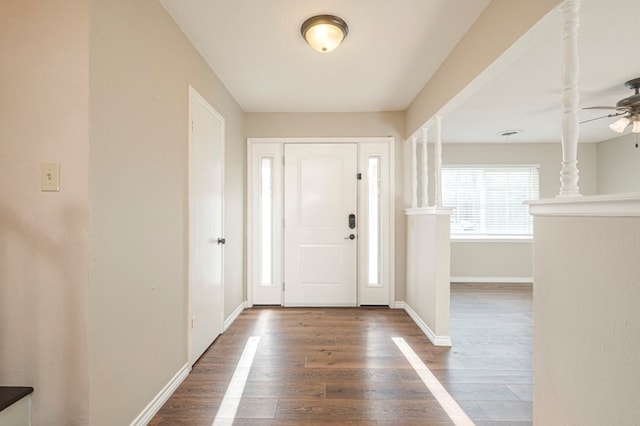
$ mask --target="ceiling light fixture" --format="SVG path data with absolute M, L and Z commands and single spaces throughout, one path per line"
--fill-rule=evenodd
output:
M 635 133 L 640 133 L 640 117 L 636 117 L 633 123 L 632 132 Z
M 308 19 L 301 25 L 301 33 L 303 37 L 314 50 L 325 53 L 333 50 L 339 46 L 348 33 L 348 27 L 345 21 L 336 16 L 330 15 L 318 15 Z

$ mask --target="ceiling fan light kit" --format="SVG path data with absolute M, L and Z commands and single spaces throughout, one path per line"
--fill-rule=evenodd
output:
M 630 89 L 635 90 L 634 94 L 628 97 L 624 98 L 617 102 L 615 107 L 602 106 L 587 108 L 588 109 L 613 109 L 617 111 L 617 113 L 609 115 L 603 118 L 624 115 L 609 126 L 612 130 L 618 133 L 623 133 L 627 127 L 627 126 L 632 125 L 632 133 L 640 134 L 640 78 L 636 78 L 625 82 L 625 86 Z
M 348 27 L 345 21 L 336 16 L 330 15 L 319 15 L 308 18 L 301 26 L 301 32 L 302 36 L 313 49 L 319 52 L 326 53 L 331 51 L 338 47 L 347 35 L 349 31 Z
M 618 133 L 623 133 L 625 129 L 629 124 L 631 121 L 630 119 L 626 117 L 622 117 L 613 123 L 609 125 L 610 129 Z

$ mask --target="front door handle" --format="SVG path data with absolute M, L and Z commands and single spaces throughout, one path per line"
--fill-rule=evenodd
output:
M 224 238 L 218 238 L 217 240 L 217 244 L 224 244 L 226 243 L 226 239 Z
M 343 238 L 346 239 L 353 240 L 357 237 L 353 234 L 348 235 L 350 236 Z

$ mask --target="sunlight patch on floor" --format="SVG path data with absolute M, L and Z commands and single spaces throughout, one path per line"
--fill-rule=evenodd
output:
M 474 424 L 471 420 L 431 372 L 403 338 L 397 337 L 393 337 L 392 339 L 432 394 L 456 426 L 473 426 Z
M 251 336 L 248 340 L 234 373 L 218 411 L 212 426 L 225 426 L 233 424 L 237 411 L 257 349 L 260 340 L 260 336 Z

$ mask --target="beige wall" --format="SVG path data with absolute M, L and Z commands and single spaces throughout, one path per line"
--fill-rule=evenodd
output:
M 597 190 L 598 194 L 609 194 L 635 192 L 640 192 L 640 148 L 635 147 L 637 134 L 628 134 L 623 136 L 606 141 L 597 144 Z
M 243 219 L 244 157 L 243 112 L 159 3 L 154 0 L 96 0 L 91 2 L 90 55 L 90 106 L 91 110 L 89 187 L 91 211 L 90 282 L 91 425 L 118 425 L 130 423 L 187 361 L 186 308 L 187 214 L 188 84 L 192 85 L 226 118 L 226 237 L 229 242 L 225 250 L 226 317 L 243 302 Z
M 226 117 L 226 220 L 227 241 L 225 268 L 227 317 L 244 300 L 243 231 L 244 181 L 244 114 L 162 8 L 154 0 L 81 2 L 61 0 L 46 2 L 4 1 L 0 18 L 0 56 L 10 59 L 0 63 L 1 90 L 0 103 L 0 230 L 0 375 L 3 384 L 33 385 L 33 424 L 96 425 L 129 424 L 186 362 L 186 268 L 187 84 L 191 83 Z M 61 162 L 61 193 L 40 193 L 40 162 Z
M 246 137 L 330 137 L 389 136 L 396 137 L 396 143 L 404 141 L 405 116 L 403 112 L 372 112 L 368 113 L 246 113 Z
M 37 0 L 5 0 L 0 7 L 0 146 L 0 385 L 33 385 L 33 424 L 38 425 L 87 425 L 89 413 L 89 391 L 87 325 L 88 231 L 89 224 L 87 178 L 88 154 L 88 36 L 89 14 L 87 2 L 58 0 L 44 2 Z M 60 161 L 61 191 L 50 193 L 40 192 L 40 164 L 45 161 Z
M 407 186 L 406 148 L 403 131 L 405 124 L 405 115 L 401 112 L 373 112 L 371 113 L 247 113 L 245 130 L 247 137 L 352 137 L 391 136 L 395 138 L 396 179 L 395 210 L 396 221 L 395 226 L 395 266 L 396 300 L 404 300 L 405 280 L 406 221 L 403 209 L 409 206 L 404 190 Z
M 453 240 L 451 244 L 451 282 L 493 281 L 504 282 L 531 282 L 533 275 L 533 245 L 531 241 L 516 240 L 512 241 L 473 241 L 465 240 L 459 241 Z
M 443 144 L 443 164 L 460 165 L 478 164 L 482 165 L 499 164 L 539 164 L 540 198 L 551 198 L 558 194 L 560 183 L 559 179 L 562 155 L 560 144 L 512 144 L 501 143 L 497 144 Z M 531 278 L 533 269 L 532 260 L 532 242 L 460 242 L 452 241 L 451 256 L 451 276 L 467 278 Z M 579 148 L 580 188 L 583 195 L 592 195 L 596 193 L 596 144 L 581 144 Z M 430 178 L 431 186 L 431 194 L 433 194 L 433 178 Z
M 640 218 L 536 217 L 535 222 L 534 348 L 534 424 L 553 426 L 576 425 L 637 425 L 640 414 L 640 401 L 637 388 L 640 381 L 640 341 L 637 334 L 640 329 L 640 263 L 638 259 L 638 242 L 640 238 Z

